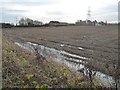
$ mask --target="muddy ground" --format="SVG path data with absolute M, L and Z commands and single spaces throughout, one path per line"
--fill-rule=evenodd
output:
M 117 63 L 118 57 L 118 27 L 116 26 L 67 26 L 65 27 L 26 27 L 21 28 L 15 27 L 17 28 L 11 28 L 3 29 L 3 34 L 15 42 L 15 41 L 19 42 L 26 41 L 24 42 L 29 41 L 44 45 L 45 46 L 52 47 L 60 50 L 64 50 L 68 52 L 76 54 L 81 56 L 86 57 L 92 60 L 95 60 L 96 63 L 100 63 L 95 65 L 97 65 L 96 68 L 98 68 L 103 71 L 106 64 L 108 64 L 110 67 L 113 63 Z M 99 67 L 97 66 L 100 65 Z

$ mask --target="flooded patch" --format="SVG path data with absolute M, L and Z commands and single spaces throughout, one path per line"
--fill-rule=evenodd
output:
M 16 42 L 14 43 L 19 46 L 32 52 L 34 52 L 34 49 L 37 48 L 40 54 L 45 57 L 48 58 L 52 56 L 52 58 L 53 58 L 58 62 L 59 62 L 63 63 L 71 69 L 73 69 L 77 71 L 81 69 L 85 68 L 84 64 L 87 63 L 88 60 L 90 60 L 89 58 L 73 54 L 70 53 L 62 50 L 59 50 L 52 48 L 41 45 L 36 44 L 31 42 L 24 43 L 20 43 Z M 108 86 L 113 85 L 114 81 L 111 76 L 105 74 L 98 71 L 96 71 L 96 76 L 95 74 L 96 79 L 97 79 L 101 80 L 104 84 Z M 79 47 L 80 50 L 84 49 L 80 47 Z M 63 46 L 64 46 L 64 44 L 60 44 Z
M 63 44 L 59 45 L 62 47 L 65 45 Z
M 82 47 L 78 47 L 78 49 L 83 50 L 83 48 Z

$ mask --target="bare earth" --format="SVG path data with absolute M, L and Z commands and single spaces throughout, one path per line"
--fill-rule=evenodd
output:
M 4 35 L 11 39 L 11 40 L 15 42 L 15 41 L 20 42 L 25 41 L 25 42 L 29 41 L 41 44 L 45 46 L 52 47 L 60 50 L 64 50 L 68 52 L 72 53 L 89 58 L 94 60 L 100 63 L 107 63 L 112 64 L 117 62 L 118 58 L 118 30 L 117 26 L 67 26 L 65 27 L 37 27 L 19 28 L 11 28 L 3 29 L 3 35 Z M 101 67 L 102 69 L 102 64 Z M 99 67 L 100 69 L 100 66 Z

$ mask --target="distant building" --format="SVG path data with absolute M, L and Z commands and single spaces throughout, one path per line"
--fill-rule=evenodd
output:
M 0 28 L 10 28 L 15 26 L 9 23 L 0 23 Z
M 65 22 L 60 22 L 60 24 L 58 25 L 63 26 L 67 26 L 69 24 Z
M 69 24 L 65 22 L 54 21 L 50 21 L 49 24 L 49 26 L 67 26 Z
M 56 26 L 60 25 L 60 22 L 58 21 L 50 21 L 49 24 L 51 26 Z
M 96 24 L 95 22 L 95 26 L 103 26 L 101 24 L 97 22 Z

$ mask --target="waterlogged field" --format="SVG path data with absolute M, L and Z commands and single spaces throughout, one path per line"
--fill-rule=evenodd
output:
M 112 75 L 114 69 L 113 68 L 116 64 L 118 60 L 118 31 L 117 26 L 68 26 L 64 27 L 36 27 L 18 28 L 11 28 L 3 29 L 3 35 L 10 39 L 15 43 L 17 42 L 17 44 L 21 43 L 25 43 L 30 42 L 41 45 L 43 45 L 39 47 L 46 47 L 48 51 L 53 52 L 54 55 L 56 51 L 61 53 L 62 51 L 62 55 L 66 57 L 72 62 L 72 60 L 77 60 L 74 62 L 80 61 L 78 60 L 87 61 L 92 61 L 92 65 L 94 65 L 94 70 L 100 71 L 101 72 L 105 74 Z M 48 49 L 48 47 L 50 48 L 52 49 Z M 21 45 L 25 46 L 22 44 L 21 44 Z M 43 54 L 43 53 L 44 52 L 40 53 Z M 59 54 L 58 52 L 57 56 Z M 50 55 L 52 55 L 51 53 Z M 50 51 L 51 50 L 53 51 Z
M 109 63 L 117 61 L 118 57 L 118 33 L 117 26 L 103 26 L 99 27 L 89 26 L 72 26 L 70 27 L 45 27 L 25 28 L 19 28 L 3 29 L 3 34 L 7 35 L 10 38 L 15 41 L 17 41 L 19 42 L 20 40 L 29 41 L 41 44 L 47 46 L 55 48 L 77 54 L 78 55 L 93 59 L 100 62 L 109 62 Z

